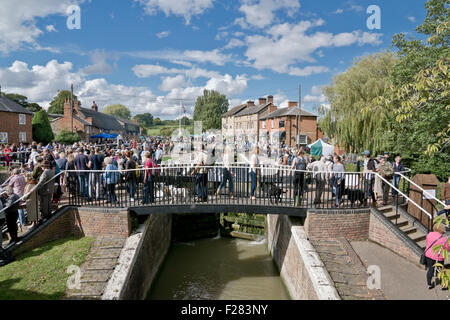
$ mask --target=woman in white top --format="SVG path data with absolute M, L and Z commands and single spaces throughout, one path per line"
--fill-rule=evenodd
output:
M 256 200 L 255 193 L 257 184 L 257 180 L 258 170 L 260 164 L 259 157 L 259 146 L 255 147 L 254 152 L 251 158 L 250 168 L 251 188 L 251 198 L 252 200 Z
M 234 161 L 234 155 L 232 151 L 232 149 L 230 145 L 229 145 L 225 147 L 225 152 L 223 156 L 222 182 L 219 186 L 216 194 L 217 194 L 218 197 L 220 194 L 221 189 L 226 186 L 227 181 L 228 181 L 228 185 L 229 193 L 230 198 L 233 198 L 233 174 L 230 170 L 231 163 L 235 162 Z

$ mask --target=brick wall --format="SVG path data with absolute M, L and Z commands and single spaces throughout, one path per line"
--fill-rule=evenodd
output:
M 308 241 L 301 223 L 295 218 L 282 215 L 267 215 L 267 243 L 272 256 L 280 271 L 280 275 L 284 282 L 293 300 L 340 299 L 330 277 L 313 246 Z
M 38 228 L 33 231 L 23 239 L 23 243 L 14 250 L 14 255 L 30 250 L 50 241 L 60 239 L 72 235 L 94 237 L 127 238 L 131 232 L 131 225 L 130 216 L 128 211 L 120 211 L 110 212 L 106 209 L 99 211 L 77 208 L 67 207 L 62 209 L 44 225 Z
M 419 261 L 419 255 L 413 250 L 397 235 L 384 223 L 380 219 L 380 218 L 372 214 L 370 218 L 370 226 L 369 239 L 389 249 L 399 255 L 403 257 L 413 263 L 417 264 Z
M 26 114 L 26 125 L 19 125 L 19 113 L 11 112 L 0 112 L 0 132 L 8 132 L 8 143 L 10 144 L 14 143 L 17 145 L 22 141 L 19 141 L 19 132 L 26 132 L 26 143 L 32 143 L 32 115 Z
M 334 211 L 330 210 L 318 212 L 309 211 L 305 223 L 305 229 L 309 239 L 312 240 L 318 240 L 335 239 L 343 237 L 350 241 L 360 241 L 369 239 L 370 210 L 356 211 L 351 211 L 344 213 L 341 211 Z

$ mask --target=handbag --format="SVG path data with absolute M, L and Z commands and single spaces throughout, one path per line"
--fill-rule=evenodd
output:
M 420 257 L 420 261 L 419 261 L 421 265 L 426 265 L 426 258 L 425 253 L 439 240 L 444 236 L 442 236 L 436 240 L 427 248 L 424 251 L 421 255 Z

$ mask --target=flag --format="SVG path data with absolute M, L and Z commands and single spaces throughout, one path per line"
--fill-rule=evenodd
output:
M 180 100 L 181 111 L 182 109 L 183 113 L 186 113 L 186 111 L 181 101 Z

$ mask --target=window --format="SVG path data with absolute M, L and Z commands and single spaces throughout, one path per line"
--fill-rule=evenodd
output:
M 6 132 L 0 132 L 0 143 L 8 143 L 8 133 Z
M 285 126 L 285 122 L 281 120 L 279 122 L 279 127 L 282 128 Z
M 266 127 L 266 123 L 264 120 L 262 123 L 262 128 L 265 129 Z
M 272 119 L 271 122 L 271 127 L 273 130 L 274 126 L 274 119 Z
M 19 132 L 19 142 L 26 142 L 26 132 Z
M 24 114 L 19 114 L 19 125 L 26 125 L 26 115 Z

